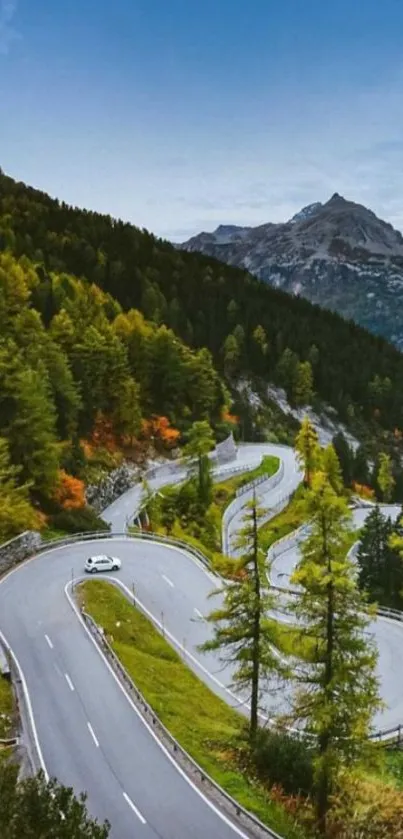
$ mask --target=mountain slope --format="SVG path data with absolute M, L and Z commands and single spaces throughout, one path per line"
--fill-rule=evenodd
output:
M 254 228 L 229 227 L 226 239 L 221 235 L 222 227 L 210 234 L 202 233 L 182 245 L 186 250 L 203 252 L 229 263 L 245 268 L 277 288 L 306 297 L 310 301 L 335 311 L 403 347 L 403 236 L 365 207 L 346 200 L 336 193 L 326 204 L 311 204 L 284 224 L 267 224 Z
M 341 419 L 353 426 L 365 427 L 372 437 L 403 428 L 403 356 L 392 346 L 332 313 L 324 311 L 304 300 L 274 289 L 244 271 L 199 254 L 182 251 L 127 223 L 102 215 L 73 208 L 0 173 L 0 250 L 8 247 L 17 258 L 27 257 L 33 261 L 40 281 L 34 292 L 46 323 L 60 310 L 59 284 L 54 275 L 59 273 L 63 285 L 63 272 L 83 278 L 114 297 L 125 310 L 134 307 L 141 310 L 148 319 L 160 324 L 165 323 L 185 342 L 194 347 L 208 347 L 218 368 L 231 387 L 242 377 L 258 376 L 264 383 L 274 382 L 286 389 L 291 398 L 302 404 L 313 389 L 319 398 L 336 409 Z M 303 223 L 314 224 L 318 216 L 314 214 Z M 168 384 L 163 378 L 160 383 L 170 397 Z M 149 365 L 146 356 L 141 363 Z

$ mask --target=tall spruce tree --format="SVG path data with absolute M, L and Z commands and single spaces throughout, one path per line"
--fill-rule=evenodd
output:
M 359 545 L 357 560 L 359 571 L 359 584 L 361 589 L 366 591 L 370 600 L 381 605 L 399 609 L 403 603 L 403 563 L 397 550 L 393 545 L 393 536 L 397 531 L 390 518 L 383 516 L 378 504 L 370 513 L 365 523 Z
M 277 596 L 268 586 L 266 574 L 264 551 L 259 547 L 258 530 L 265 512 L 258 507 L 255 496 L 248 508 L 236 547 L 241 553 L 241 557 L 234 567 L 234 574 L 232 582 L 213 594 L 224 595 L 222 605 L 208 616 L 208 620 L 214 624 L 214 637 L 200 648 L 204 651 L 217 650 L 221 651 L 221 661 L 234 663 L 233 685 L 250 693 L 250 717 L 249 722 L 250 740 L 254 741 L 258 727 L 259 703 L 263 688 L 271 678 L 278 676 L 282 669 L 278 658 L 273 651 L 276 640 L 273 624 L 267 620 L 268 612 L 275 609 Z
M 367 634 L 369 618 L 366 613 L 365 604 L 357 586 L 354 565 L 347 556 L 346 539 L 349 523 L 349 511 L 345 500 L 336 494 L 325 473 L 315 473 L 306 501 L 306 518 L 311 520 L 311 532 L 302 545 L 302 557 L 292 577 L 292 583 L 300 588 L 300 596 L 295 598 L 291 607 L 304 635 L 316 642 L 311 663 L 302 663 L 297 672 L 291 718 L 304 726 L 315 738 L 317 745 L 315 768 L 315 798 L 317 825 L 320 835 L 325 835 L 328 812 L 339 769 L 359 759 L 366 751 L 373 713 L 379 706 L 378 687 L 375 671 L 377 654 L 373 643 Z
M 198 421 L 193 423 L 188 433 L 188 441 L 185 446 L 183 452 L 191 468 L 197 475 L 197 480 L 199 499 L 201 504 L 206 508 L 211 501 L 212 480 L 211 473 L 211 461 L 208 455 L 214 446 L 214 432 L 207 421 Z

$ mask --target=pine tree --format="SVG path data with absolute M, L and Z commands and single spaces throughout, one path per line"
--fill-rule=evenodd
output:
M 335 493 L 324 473 L 316 473 L 307 496 L 305 514 L 311 522 L 311 533 L 302 545 L 302 557 L 292 578 L 292 584 L 300 587 L 301 595 L 294 600 L 291 607 L 307 638 L 316 640 L 313 660 L 308 664 L 301 663 L 296 674 L 297 685 L 293 699 L 292 720 L 300 723 L 316 738 L 315 800 L 318 830 L 325 836 L 327 815 L 338 772 L 341 766 L 349 766 L 365 754 L 373 714 L 380 705 L 375 671 L 377 656 L 373 641 L 367 635 L 369 619 L 365 611 L 365 605 L 357 587 L 353 562 L 347 557 L 345 539 L 349 521 L 349 512 L 346 501 Z
M 312 475 L 318 465 L 320 458 L 320 450 L 317 432 L 307 416 L 302 421 L 300 430 L 296 438 L 295 447 L 297 454 L 299 460 L 304 469 L 304 482 L 306 486 L 310 486 Z
M 255 497 L 249 506 L 244 520 L 245 524 L 236 546 L 242 553 L 241 558 L 234 567 L 233 582 L 212 594 L 224 595 L 221 607 L 211 613 L 208 618 L 214 625 L 214 637 L 202 646 L 202 651 L 221 650 L 221 660 L 235 664 L 234 685 L 241 689 L 250 692 L 250 740 L 254 740 L 257 732 L 260 700 L 263 685 L 272 677 L 278 675 L 282 668 L 273 650 L 276 640 L 273 630 L 273 624 L 267 621 L 267 614 L 276 608 L 276 595 L 268 589 L 265 564 L 265 555 L 259 545 L 258 536 L 258 529 L 265 511 L 258 507 Z

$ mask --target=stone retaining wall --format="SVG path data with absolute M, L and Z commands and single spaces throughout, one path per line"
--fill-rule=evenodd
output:
M 41 537 L 39 533 L 35 531 L 27 531 L 0 546 L 0 574 L 8 570 L 18 563 L 36 552 L 39 548 L 41 544 Z

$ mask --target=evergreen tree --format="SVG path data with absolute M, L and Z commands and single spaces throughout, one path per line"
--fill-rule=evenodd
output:
M 342 432 L 339 432 L 334 436 L 332 441 L 333 447 L 337 455 L 342 473 L 343 482 L 345 486 L 349 487 L 353 479 L 353 474 L 354 454 Z
M 377 504 L 367 517 L 360 541 L 357 556 L 357 560 L 359 571 L 359 584 L 361 589 L 366 591 L 370 600 L 391 608 L 401 608 L 403 600 L 403 565 L 397 549 L 393 545 L 393 537 L 396 531 L 391 519 L 383 516 Z
M 210 451 L 214 448 L 214 433 L 207 421 L 196 421 L 191 427 L 188 433 L 188 440 L 183 450 L 183 453 L 193 471 L 197 472 L 197 480 L 199 500 L 204 509 L 207 509 L 212 499 L 212 492 L 211 461 L 208 455 Z
M 336 494 L 324 473 L 316 473 L 306 500 L 305 515 L 311 522 L 311 533 L 302 545 L 302 557 L 292 577 L 292 584 L 300 587 L 301 595 L 292 602 L 291 607 L 300 626 L 302 635 L 315 640 L 315 649 L 310 663 L 300 665 L 295 675 L 297 686 L 294 693 L 292 719 L 299 722 L 316 738 L 317 748 L 315 767 L 315 800 L 318 830 L 325 836 L 327 816 L 339 769 L 361 759 L 366 752 L 373 713 L 380 707 L 377 680 L 375 674 L 377 656 L 374 643 L 368 635 L 369 619 L 366 614 L 364 602 L 356 585 L 354 564 L 346 557 L 346 537 L 349 521 L 349 511 L 345 500 Z
M 295 447 L 299 461 L 304 469 L 304 480 L 305 486 L 310 486 L 313 473 L 319 464 L 320 456 L 320 450 L 318 436 L 316 431 L 313 425 L 307 416 L 302 421 L 300 430 L 295 441 Z
M 370 484 L 370 478 L 368 462 L 366 453 L 364 448 L 361 444 L 356 451 L 354 459 L 353 471 L 353 475 L 354 481 L 362 485 L 366 485 Z
M 258 532 L 265 511 L 258 507 L 255 498 L 248 507 L 244 527 L 240 533 L 236 547 L 241 551 L 241 558 L 234 566 L 233 581 L 218 591 L 214 591 L 213 595 L 224 595 L 222 605 L 208 616 L 208 620 L 214 624 L 214 637 L 200 648 L 204 651 L 220 650 L 222 661 L 234 663 L 235 667 L 233 680 L 235 686 L 250 693 L 250 740 L 254 741 L 258 727 L 259 705 L 263 684 L 267 685 L 269 678 L 278 675 L 281 669 L 278 658 L 273 651 L 276 641 L 273 624 L 267 621 L 267 614 L 276 608 L 276 595 L 268 589 L 265 564 L 265 555 L 259 545 Z

